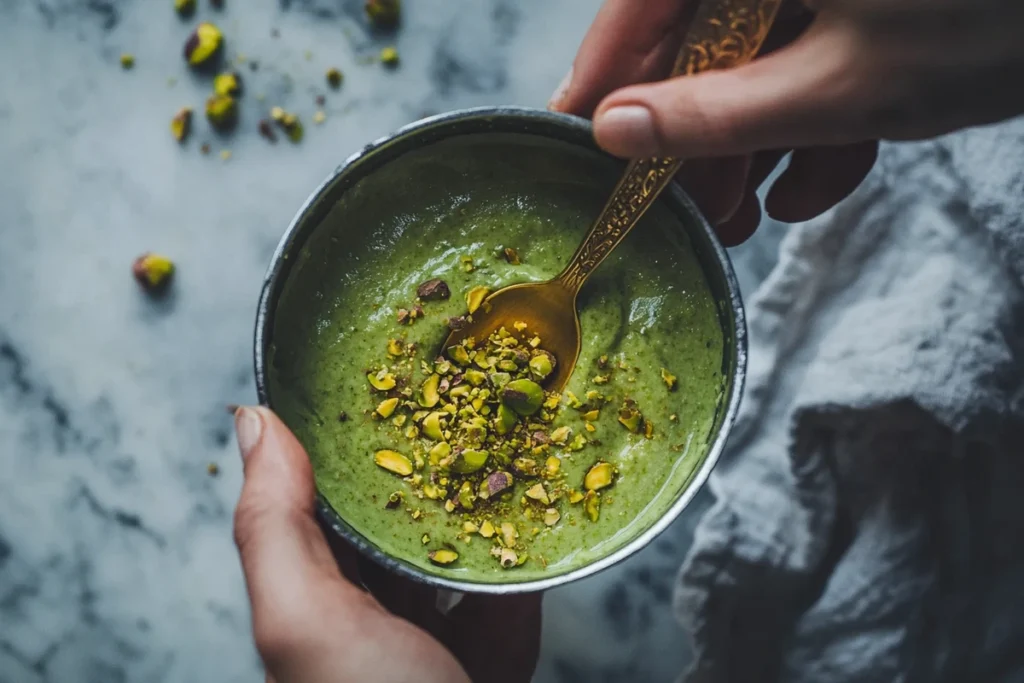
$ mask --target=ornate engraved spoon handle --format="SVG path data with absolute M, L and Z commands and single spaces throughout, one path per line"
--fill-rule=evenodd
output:
M 755 57 L 770 29 L 783 0 L 704 0 L 698 8 L 673 69 L 672 76 L 690 75 L 710 70 L 731 68 L 748 62 Z M 647 158 L 635 160 L 630 163 L 588 236 L 577 250 L 569 264 L 556 279 L 573 292 L 578 292 L 587 278 L 628 233 L 672 179 L 683 163 L 679 158 Z

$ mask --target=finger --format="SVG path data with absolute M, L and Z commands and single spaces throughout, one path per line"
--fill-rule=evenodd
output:
M 296 623 L 304 612 L 314 610 L 325 592 L 347 588 L 359 592 L 342 579 L 326 542 L 314 519 L 315 490 L 311 465 L 301 445 L 277 417 L 268 409 L 243 407 L 237 411 L 235 419 L 240 449 L 243 457 L 245 478 L 235 516 L 235 535 L 252 605 L 254 626 L 258 633 L 264 625 Z
M 723 245 L 727 247 L 737 246 L 747 240 L 756 230 L 760 223 L 762 215 L 760 200 L 756 194 L 751 192 L 745 195 L 736 211 L 729 220 L 717 225 L 715 229 Z
M 516 596 L 494 596 L 468 595 L 452 611 L 449 617 L 452 631 L 449 647 L 462 664 L 472 680 L 496 683 L 527 683 L 532 679 L 539 654 L 541 635 L 541 593 Z M 501 643 L 501 647 L 494 647 L 492 643 Z
M 877 141 L 868 141 L 849 145 L 812 148 L 795 150 L 788 167 L 774 183 L 766 198 L 765 209 L 771 217 L 784 222 L 801 222 L 816 217 L 842 200 L 855 190 L 871 170 L 877 158 L 878 146 Z
M 608 151 L 623 157 L 671 155 L 689 158 L 737 155 L 770 149 L 846 143 L 866 137 L 852 103 L 858 76 L 853 67 L 853 38 L 841 27 L 825 23 L 819 18 L 798 41 L 772 54 L 736 69 L 707 72 L 693 76 L 676 78 L 654 84 L 633 86 L 614 92 L 599 104 L 594 119 L 596 141 Z
M 589 117 L 604 96 L 616 89 L 634 83 L 660 79 L 669 74 L 690 12 L 698 4 L 690 0 L 650 0 L 641 4 L 633 0 L 607 0 L 597 15 L 582 43 L 569 76 L 549 103 L 550 109 Z
M 749 164 L 749 170 L 737 204 L 729 216 L 715 223 L 715 229 L 722 243 L 728 247 L 739 245 L 753 235 L 760 223 L 762 215 L 758 190 L 765 180 L 772 172 L 787 152 L 786 150 L 771 150 L 755 154 Z
M 735 212 L 743 198 L 751 162 L 750 155 L 735 157 L 726 157 L 694 160 L 685 164 L 677 176 L 677 180 L 695 202 L 709 223 L 716 225 L 726 220 Z

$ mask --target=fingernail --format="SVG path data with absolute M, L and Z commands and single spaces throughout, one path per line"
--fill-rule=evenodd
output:
M 637 157 L 658 154 L 659 146 L 652 115 L 646 107 L 639 105 L 624 105 L 609 109 L 600 114 L 595 124 L 602 144 L 608 147 L 614 153 Z
M 571 67 L 562 80 L 549 100 L 547 107 L 550 110 L 556 110 L 564 99 L 571 84 L 573 73 L 573 68 Z
M 259 442 L 263 431 L 263 419 L 258 411 L 247 407 L 239 407 L 235 414 L 235 423 L 237 439 L 242 458 L 246 459 Z

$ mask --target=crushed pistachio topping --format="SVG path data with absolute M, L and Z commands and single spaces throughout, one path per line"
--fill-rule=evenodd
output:
M 120 56 L 120 64 L 123 69 L 128 70 L 133 68 L 135 63 L 135 57 L 131 54 L 125 53 Z
M 474 534 L 492 541 L 496 562 L 505 569 L 520 566 L 528 561 L 527 542 L 535 537 L 509 519 L 518 512 L 535 521 L 538 533 L 557 525 L 563 517 L 558 507 L 568 491 L 558 452 L 574 445 L 569 427 L 553 428 L 562 397 L 545 391 L 542 384 L 557 363 L 553 354 L 528 340 L 536 339 L 524 329 L 511 332 L 503 327 L 482 342 L 466 339 L 431 361 L 418 357 L 416 348 L 393 338 L 386 343 L 386 363 L 366 372 L 374 402 L 370 412 L 392 436 L 391 447 L 373 453 L 376 465 L 405 480 L 414 496 L 460 518 L 458 539 L 467 542 Z M 441 299 L 450 294 L 443 282 L 427 281 L 416 292 L 421 300 Z M 434 564 L 447 564 L 457 559 L 447 547 L 427 555 Z
M 661 368 L 660 372 L 662 381 L 664 382 L 670 391 L 674 390 L 677 384 L 677 377 L 664 368 Z

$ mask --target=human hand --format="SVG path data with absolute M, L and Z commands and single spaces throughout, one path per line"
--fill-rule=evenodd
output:
M 596 141 L 611 153 L 626 157 L 669 155 L 701 160 L 683 166 L 682 181 L 728 245 L 741 242 L 755 230 L 762 211 L 755 192 L 787 152 L 794 151 L 788 169 L 776 180 L 766 198 L 765 210 L 778 221 L 793 222 L 814 218 L 852 192 L 875 163 L 878 139 L 919 140 L 966 127 L 999 121 L 1024 112 L 1024 90 L 1016 85 L 1024 80 L 1024 42 L 1018 39 L 1024 20 L 1024 3 L 1013 0 L 807 0 L 814 14 L 793 0 L 786 0 L 759 58 L 743 67 L 662 81 L 668 74 L 684 35 L 687 12 L 692 12 L 694 0 L 607 0 L 582 44 L 569 76 L 550 104 L 552 109 L 593 117 Z
M 315 489 L 311 465 L 302 447 L 283 423 L 268 409 L 242 407 L 236 412 L 235 423 L 246 477 L 235 515 L 235 534 L 250 597 L 256 645 L 272 683 L 338 683 L 374 681 L 432 683 L 459 683 L 474 680 L 508 683 L 526 683 L 532 676 L 539 650 L 540 596 L 485 597 L 468 595 L 445 618 L 435 609 L 435 591 L 360 562 L 351 548 L 339 542 L 329 545 L 314 516 Z M 379 591 L 380 601 L 349 582 L 362 572 L 362 581 Z

